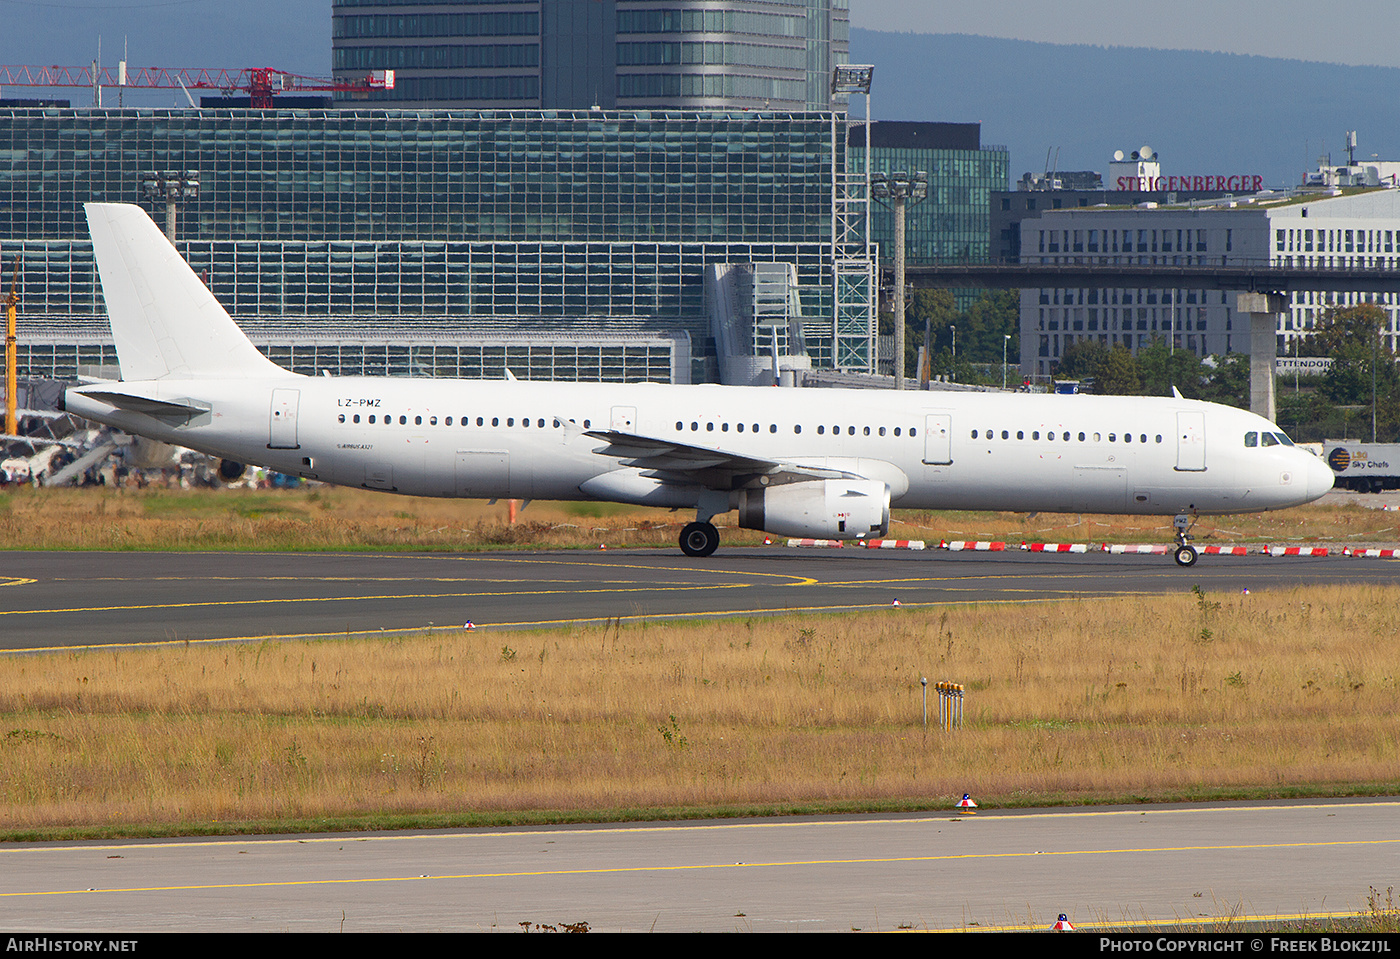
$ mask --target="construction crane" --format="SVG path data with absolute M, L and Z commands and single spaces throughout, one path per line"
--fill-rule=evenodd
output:
M 276 94 L 293 92 L 345 92 L 362 95 L 374 90 L 389 90 L 394 88 L 394 70 L 375 70 L 355 81 L 304 77 L 271 68 L 251 68 L 237 71 L 190 68 L 143 67 L 130 70 L 124 60 L 114 69 L 95 65 L 83 67 L 39 66 L 0 66 L 0 86 L 91 88 L 94 92 L 94 105 L 100 104 L 100 92 L 102 88 L 163 89 L 182 89 L 194 106 L 189 90 L 217 90 L 226 95 L 242 93 L 249 95 L 251 108 L 273 109 Z

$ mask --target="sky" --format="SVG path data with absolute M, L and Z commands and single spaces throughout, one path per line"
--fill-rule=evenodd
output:
M 1400 22 L 1400 5 L 1394 0 L 1353 0 L 1331 5 L 1313 0 L 1172 0 L 1162 3 L 1137 0 L 989 0 L 850 0 L 852 27 L 899 32 L 970 34 L 1008 39 L 1233 53 L 1354 65 L 1400 67 L 1400 45 L 1394 41 Z
M 1400 67 L 1400 46 L 1394 39 L 1400 16 L 1397 0 L 1352 0 L 1331 7 L 1313 0 L 1172 0 L 1167 4 L 1137 0 L 991 0 L 850 0 L 852 26 L 873 30 L 971 34 L 1001 38 L 1237 53 L 1345 64 Z M 100 34 L 104 65 L 118 61 L 125 37 L 131 65 L 234 68 L 270 66 L 300 75 L 327 76 L 330 69 L 329 0 L 0 0 L 0 65 L 84 65 L 94 59 Z

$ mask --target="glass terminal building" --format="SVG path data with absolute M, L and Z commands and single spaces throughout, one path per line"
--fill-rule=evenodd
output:
M 500 377 L 507 370 L 522 378 L 688 382 L 719 379 L 724 352 L 802 355 L 810 366 L 872 370 L 875 323 L 873 250 L 840 222 L 862 208 L 846 169 L 846 119 L 839 113 L 625 111 L 135 110 L 37 108 L 0 110 L 0 254 L 21 259 L 19 363 L 22 375 L 71 379 L 81 367 L 115 363 L 82 209 L 86 200 L 140 202 L 162 224 L 165 203 L 141 197 L 142 174 L 177 172 L 197 175 L 199 195 L 179 205 L 177 247 L 259 347 L 281 364 L 303 373 Z M 721 332 L 714 315 L 721 301 L 743 329 L 737 339 Z M 743 274 L 723 267 L 759 265 L 780 283 L 743 281 Z

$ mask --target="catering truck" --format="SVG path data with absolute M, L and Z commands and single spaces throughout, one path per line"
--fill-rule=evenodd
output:
M 1334 487 L 1363 492 L 1379 492 L 1383 490 L 1400 488 L 1400 444 L 1372 444 L 1354 440 L 1324 440 L 1323 447 L 1325 460 L 1334 473 Z

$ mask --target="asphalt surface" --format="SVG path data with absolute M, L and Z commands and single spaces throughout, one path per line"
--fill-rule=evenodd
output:
M 0 650 L 331 635 L 385 630 L 462 629 L 469 620 L 478 629 L 534 627 L 611 618 L 752 615 L 801 610 L 846 610 L 972 602 L 1022 602 L 1085 596 L 1117 596 L 1190 590 L 1256 590 L 1313 584 L 1397 582 L 1397 560 L 1338 557 L 1203 556 L 1193 568 L 1181 569 L 1164 555 L 1055 554 L 777 548 L 725 549 L 706 559 L 688 559 L 674 549 L 560 552 L 329 554 L 0 552 Z
M 985 808 L 971 818 L 956 815 L 777 819 L 668 824 L 122 843 L 14 844 L 0 847 L 0 900 L 10 929 L 137 933 L 170 931 L 365 932 L 499 931 L 583 923 L 595 931 L 889 931 L 899 929 L 1046 928 L 1063 912 L 1079 927 L 1156 921 L 1213 931 L 1240 928 L 1223 920 L 1351 915 L 1366 911 L 1369 889 L 1395 885 L 1395 855 L 1400 846 L 1400 806 L 1394 800 L 1201 807 L 1149 807 L 1004 813 Z

